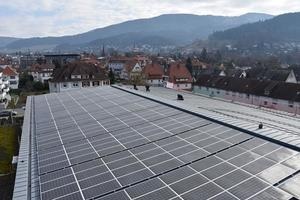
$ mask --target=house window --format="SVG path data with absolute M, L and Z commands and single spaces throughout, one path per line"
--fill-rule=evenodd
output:
M 178 85 L 177 83 L 177 87 L 180 87 L 179 83 Z
M 17 84 L 17 81 L 9 81 L 10 85 L 14 85 Z
M 79 87 L 79 86 L 78 82 L 73 82 L 72 86 L 75 87 Z
M 267 105 L 269 103 L 266 101 L 264 101 L 264 105 Z
M 151 80 L 151 83 L 153 83 L 153 80 Z
M 207 92 L 209 89 L 207 86 L 206 88 Z
M 250 98 L 250 94 L 246 94 L 246 98 L 249 99 Z
M 10 79 L 15 79 L 15 76 L 10 76 Z
M 67 88 L 68 86 L 68 84 L 67 83 L 63 83 L 62 86 L 63 88 Z
M 82 83 L 82 87 L 89 87 L 90 86 L 90 82 L 88 81 L 83 81 Z
M 229 92 L 227 90 L 225 94 L 228 95 L 229 95 Z
M 95 86 L 99 86 L 99 81 L 93 81 L 92 85 Z
M 89 75 L 82 75 L 83 80 L 84 79 L 88 79 L 89 77 Z
M 294 106 L 294 102 L 293 101 L 289 101 L 288 103 L 290 108 L 293 108 Z
M 186 85 L 185 83 L 185 87 L 188 87 L 187 83 Z
M 218 89 L 216 93 L 219 94 L 220 94 L 220 91 Z

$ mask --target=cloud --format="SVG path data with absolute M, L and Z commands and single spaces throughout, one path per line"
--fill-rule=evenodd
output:
M 0 1 L 0 35 L 7 36 L 27 37 L 36 36 L 53 36 L 77 34 L 97 28 L 129 20 L 141 18 L 147 18 L 168 13 L 187 13 L 196 14 L 231 15 L 231 16 L 243 14 L 249 12 L 261 12 L 274 14 L 278 14 L 286 12 L 295 12 L 300 6 L 299 0 L 280 0 L 276 1 L 272 0 L 214 0 L 100 0 L 13 0 L 8 1 Z

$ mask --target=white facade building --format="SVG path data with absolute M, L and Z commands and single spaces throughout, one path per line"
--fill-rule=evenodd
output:
M 74 90 L 91 87 L 97 87 L 106 85 L 110 85 L 110 82 L 105 71 L 102 69 L 94 65 L 89 63 L 79 62 L 71 63 L 59 69 L 57 69 L 53 75 L 53 79 L 49 79 L 49 87 L 50 93 L 57 93 L 61 92 Z
M 31 67 L 29 71 L 29 74 L 33 76 L 34 80 L 34 81 L 38 81 L 43 83 L 48 82 L 48 81 L 52 76 L 52 74 L 54 70 L 55 66 L 52 64 L 41 64 L 43 65 L 36 64 Z
M 8 66 L 3 69 L 3 79 L 7 81 L 8 81 L 9 85 L 9 88 L 14 89 L 18 89 L 19 83 L 19 74 L 16 70 L 9 66 Z
M 7 107 L 9 96 L 8 91 L 9 93 L 9 82 L 8 80 L 4 80 L 3 78 L 3 74 L 4 73 L 0 72 L 0 110 L 3 109 L 5 109 Z

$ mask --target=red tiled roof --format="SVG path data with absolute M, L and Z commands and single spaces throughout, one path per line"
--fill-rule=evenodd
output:
M 9 66 L 8 66 L 4 68 L 2 72 L 4 74 L 2 75 L 11 76 L 15 76 L 19 74 L 16 72 L 16 70 Z
M 148 79 L 161 79 L 164 73 L 163 74 L 163 69 L 160 64 L 155 63 L 151 63 L 153 64 L 149 64 L 144 67 L 143 72 Z
M 173 83 L 181 83 L 179 82 L 191 83 L 192 81 L 192 77 L 190 73 L 184 64 L 176 63 L 172 63 L 169 68 L 168 71 L 169 81 Z M 182 79 L 181 81 L 179 80 Z

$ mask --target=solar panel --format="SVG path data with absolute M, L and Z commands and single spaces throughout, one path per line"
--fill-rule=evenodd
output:
M 277 192 L 286 198 L 295 195 L 282 190 L 281 185 L 273 186 L 278 182 L 299 170 L 300 166 L 294 163 L 299 162 L 299 153 L 290 149 L 230 128 L 168 106 L 109 87 L 98 88 L 81 90 L 59 94 L 52 94 L 34 97 L 34 113 L 35 132 L 33 136 L 36 141 L 40 190 L 41 199 L 167 199 L 242 199 L 262 196 Z M 282 169 L 284 174 L 274 179 L 270 179 L 270 173 Z

